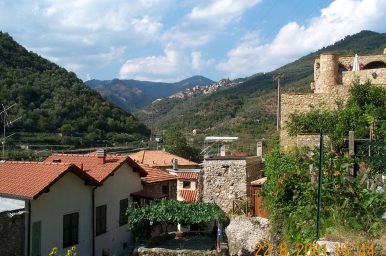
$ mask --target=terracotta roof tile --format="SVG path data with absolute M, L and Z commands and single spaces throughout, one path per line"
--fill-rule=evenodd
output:
M 187 180 L 193 179 L 197 179 L 198 177 L 198 173 L 196 172 L 179 172 L 181 171 L 177 172 L 177 175 L 178 179 L 186 179 L 184 180 L 189 179 Z
M 192 202 L 197 201 L 198 197 L 198 192 L 197 188 L 196 190 L 187 190 L 183 189 L 179 191 L 181 197 L 185 199 L 184 200 L 188 202 Z
M 83 172 L 74 165 L 66 163 L 55 163 L 33 162 L 25 162 L 8 161 L 4 162 L 0 162 L 0 195 L 18 197 L 28 199 L 35 199 L 68 172 L 72 172 L 89 183 L 96 185 L 97 183 L 93 178 Z
M 97 157 L 95 152 L 88 154 L 53 154 L 48 157 L 44 162 L 49 162 L 58 161 L 72 163 L 94 178 L 99 182 L 103 182 L 110 174 L 116 170 L 125 163 L 127 163 L 134 168 L 133 169 L 141 174 L 141 176 L 146 176 L 147 172 L 128 156 L 123 156 L 107 154 L 106 157 L 105 163 L 102 162 L 100 158 Z
M 152 183 L 156 182 L 172 180 L 176 180 L 178 176 L 170 174 L 168 172 L 155 168 L 144 165 L 141 165 L 141 167 L 149 174 L 145 177 L 142 177 L 141 180 L 142 182 L 147 183 Z
M 178 165 L 181 166 L 197 166 L 198 164 L 187 159 L 178 156 L 167 152 L 162 150 L 143 150 L 132 154 L 130 154 L 130 157 L 136 161 L 136 162 L 147 165 L 151 167 L 172 167 L 172 162 L 173 158 L 178 160 Z

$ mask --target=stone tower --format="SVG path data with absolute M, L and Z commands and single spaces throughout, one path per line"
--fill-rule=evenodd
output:
M 314 71 L 315 88 L 314 93 L 329 93 L 331 87 L 338 85 L 339 74 L 338 69 L 339 71 L 339 66 L 338 55 L 331 53 L 325 53 L 320 55 L 319 62 L 315 62 Z

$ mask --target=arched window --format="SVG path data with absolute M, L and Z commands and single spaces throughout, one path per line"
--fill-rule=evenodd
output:
M 342 72 L 347 71 L 349 70 L 344 66 L 345 65 L 339 64 L 338 69 L 339 75 L 343 74 L 342 73 Z
M 375 62 L 371 62 L 364 66 L 363 69 L 373 69 L 386 68 L 386 64 L 382 61 L 373 61 Z

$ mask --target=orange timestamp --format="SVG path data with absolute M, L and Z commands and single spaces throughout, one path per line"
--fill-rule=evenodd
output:
M 280 243 L 278 248 L 274 248 L 279 252 L 278 256 L 287 256 L 291 255 L 298 256 L 327 256 L 327 253 L 332 249 L 334 252 L 333 256 L 374 256 L 374 243 L 370 243 L 368 244 L 364 243 L 356 245 L 345 243 L 335 243 L 334 248 L 328 248 L 326 244 L 312 243 L 297 243 L 290 244 L 284 243 Z M 256 249 L 255 256 L 275 256 L 271 253 L 273 248 L 270 243 L 264 242 L 258 242 L 256 245 Z

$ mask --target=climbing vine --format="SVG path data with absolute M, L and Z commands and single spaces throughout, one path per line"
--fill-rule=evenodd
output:
M 180 224 L 184 225 L 199 224 L 204 224 L 216 219 L 225 225 L 229 222 L 228 218 L 224 212 L 215 204 L 210 203 L 194 202 L 190 203 L 182 201 L 172 200 L 162 200 L 155 204 L 146 205 L 142 207 L 137 207 L 134 205 L 130 205 L 127 211 L 128 223 L 129 228 L 133 233 L 135 237 L 141 237 L 148 238 L 152 230 L 156 225 L 163 224 Z

